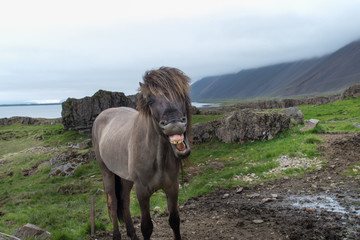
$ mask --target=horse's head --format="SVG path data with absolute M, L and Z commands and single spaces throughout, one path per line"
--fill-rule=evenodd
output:
M 189 141 L 191 118 L 191 103 L 188 94 L 190 89 L 189 85 L 190 79 L 183 73 L 179 70 L 174 68 L 167 68 L 163 67 L 158 70 L 149 71 L 144 74 L 144 83 L 140 83 L 140 93 L 137 107 L 141 114 L 144 114 L 151 117 L 157 130 L 165 137 L 173 149 L 174 155 L 178 158 L 186 158 L 191 152 Z

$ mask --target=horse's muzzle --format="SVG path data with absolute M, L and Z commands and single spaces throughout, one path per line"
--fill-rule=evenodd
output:
M 182 159 L 187 157 L 190 155 L 191 151 L 188 139 L 186 133 L 186 129 L 187 125 L 186 121 L 175 121 L 177 122 L 173 122 L 164 124 L 159 123 L 164 134 L 168 136 L 173 150 L 176 157 Z

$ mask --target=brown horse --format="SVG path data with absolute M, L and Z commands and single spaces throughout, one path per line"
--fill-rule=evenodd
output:
M 98 162 L 103 176 L 103 182 L 108 204 L 109 214 L 112 219 L 114 231 L 113 239 L 121 239 L 117 220 L 124 220 L 128 236 L 132 239 L 138 239 L 134 229 L 129 207 L 130 201 L 130 192 L 134 184 L 141 211 L 141 229 L 144 239 L 150 239 L 153 229 L 150 213 L 150 197 L 155 191 L 162 189 L 166 194 L 169 213 L 169 222 L 174 234 L 174 239 L 181 239 L 180 232 L 180 220 L 178 212 L 178 176 L 181 160 L 189 156 L 191 151 L 189 141 L 191 113 L 191 103 L 188 95 L 190 79 L 179 69 L 163 67 L 159 69 L 146 72 L 143 78 L 144 82 L 140 84 L 137 108 L 139 112 L 133 109 L 124 107 L 107 109 L 96 118 L 92 129 L 93 144 Z

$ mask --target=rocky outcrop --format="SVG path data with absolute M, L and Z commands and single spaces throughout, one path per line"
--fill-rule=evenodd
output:
M 90 134 L 91 132 L 92 125 L 95 119 L 103 110 L 114 107 L 120 107 L 122 106 L 134 108 L 136 107 L 136 95 L 131 96 L 127 97 L 121 92 L 113 92 L 100 90 L 91 97 L 87 97 L 80 99 L 68 98 L 62 105 L 62 121 L 64 126 L 66 130 L 75 130 L 85 134 Z
M 290 126 L 290 116 L 277 111 L 263 111 L 248 109 L 233 112 L 226 116 L 206 123 L 199 124 L 195 124 L 192 129 L 192 142 L 195 144 L 209 141 L 214 137 L 221 141 L 226 143 L 235 142 L 243 143 L 244 142 L 267 139 L 266 140 L 274 138 L 278 133 L 289 128 Z
M 30 118 L 32 117 L 13 117 L 9 118 L 0 118 L 0 125 L 9 125 L 17 123 L 27 125 L 33 125 L 48 124 L 52 125 L 54 124 L 61 123 L 62 119 L 61 118 L 53 119 L 32 118 Z
M 360 97 L 360 84 L 356 85 L 355 85 L 351 87 L 350 87 L 344 91 L 342 95 L 342 99 L 345 99 L 350 97 L 355 98 Z
M 303 124 L 304 122 L 304 116 L 302 112 L 302 111 L 295 107 L 290 107 L 285 109 L 284 109 L 280 111 L 280 112 L 289 116 L 295 125 L 299 124 Z
M 220 126 L 220 122 L 218 118 L 217 120 L 210 121 L 208 122 L 195 124 L 192 126 L 191 133 L 191 141 L 193 144 L 197 144 L 210 141 L 211 139 L 215 137 L 215 133 L 216 129 Z
M 95 154 L 94 151 L 90 151 L 86 153 L 79 153 L 75 151 L 69 151 L 64 153 L 63 153 L 54 157 L 49 160 L 51 166 L 52 165 L 59 165 L 55 167 L 53 167 L 50 171 L 49 175 L 50 177 L 59 176 L 69 176 L 73 174 L 78 167 L 89 162 L 90 160 L 95 158 Z

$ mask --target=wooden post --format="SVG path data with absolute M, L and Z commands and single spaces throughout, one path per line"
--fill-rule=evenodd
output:
M 95 199 L 94 194 L 91 198 L 91 236 L 94 236 L 95 232 Z

